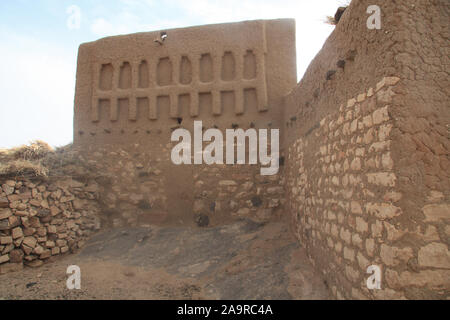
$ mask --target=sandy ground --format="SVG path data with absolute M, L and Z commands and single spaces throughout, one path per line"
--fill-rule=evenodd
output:
M 304 251 L 290 235 L 284 223 L 261 224 L 248 220 L 243 220 L 229 225 L 213 228 L 158 227 L 117 229 L 104 231 L 92 237 L 81 251 L 73 255 L 69 255 L 36 269 L 27 268 L 22 271 L 0 276 L 0 299 L 161 299 L 328 299 L 328 291 L 321 277 L 317 275 L 305 256 Z M 78 265 L 81 270 L 81 290 L 69 290 L 66 286 L 67 276 L 66 271 L 69 265 Z

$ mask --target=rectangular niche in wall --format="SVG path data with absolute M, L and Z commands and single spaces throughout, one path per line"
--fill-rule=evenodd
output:
M 250 80 L 256 78 L 257 73 L 256 66 L 256 59 L 255 55 L 252 50 L 247 50 L 247 51 L 244 57 L 244 79 Z
M 149 113 L 149 100 L 147 97 L 143 97 L 141 98 L 137 98 L 137 119 L 146 119 Z
M 180 77 L 179 82 L 184 85 L 190 84 L 192 81 L 192 65 L 188 57 L 187 56 L 183 56 L 180 63 Z
M 231 81 L 235 79 L 235 61 L 233 53 L 229 51 L 228 51 L 226 52 L 225 52 L 222 58 L 222 68 L 221 79 L 225 81 Z
M 92 121 L 94 122 L 98 122 L 102 120 L 106 120 L 107 119 L 110 108 L 110 100 L 108 99 L 99 99 L 98 102 L 97 108 L 93 109 L 92 117 Z
M 99 79 L 99 89 L 102 90 L 107 91 L 112 89 L 113 75 L 114 68 L 113 68 L 112 64 L 103 64 L 101 67 Z
M 165 57 L 160 59 L 157 66 L 157 84 L 160 86 L 166 86 L 172 84 L 172 64 L 169 57 Z
M 187 117 L 190 113 L 190 105 L 191 103 L 190 94 L 182 94 L 178 96 L 178 114 L 183 117 Z
M 205 115 L 203 116 L 208 116 L 208 117 L 212 115 L 212 94 L 209 92 L 205 92 L 207 93 L 199 93 L 199 112 L 200 116 Z
M 244 89 L 244 108 L 245 112 L 257 112 L 258 110 L 258 104 L 257 93 L 255 88 Z
M 130 102 L 128 98 L 119 98 L 118 101 L 118 120 L 123 119 L 121 122 L 126 120 L 127 119 L 129 119 L 129 114 L 130 114 L 129 110 Z
M 170 97 L 168 96 L 158 96 L 157 99 L 157 113 L 155 118 L 153 119 L 160 119 L 158 118 L 165 119 L 169 119 L 170 115 Z
M 127 89 L 131 88 L 132 84 L 132 73 L 131 66 L 129 62 L 124 62 L 120 68 L 119 81 L 119 88 L 122 89 Z
M 213 62 L 211 55 L 208 53 L 206 54 L 202 54 L 200 60 L 200 81 L 205 83 L 213 81 L 214 77 Z
M 142 60 L 139 66 L 139 76 L 138 87 L 141 88 L 148 88 L 149 86 L 149 73 L 148 64 L 146 60 Z
M 235 111 L 235 92 L 233 91 L 222 91 L 221 94 L 221 110 L 224 115 L 234 115 Z

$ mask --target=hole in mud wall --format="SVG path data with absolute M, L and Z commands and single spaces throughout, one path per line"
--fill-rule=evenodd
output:
M 114 68 L 113 68 L 112 64 L 103 64 L 100 71 L 99 84 L 99 89 L 107 91 L 112 89 L 112 85 Z
M 181 60 L 180 67 L 180 80 L 179 78 L 180 83 L 186 85 L 191 83 L 192 81 L 192 65 L 188 57 L 184 56 L 183 56 Z
M 260 207 L 263 203 L 263 202 L 260 196 L 256 196 L 252 197 L 251 201 L 254 207 Z
M 148 64 L 146 60 L 144 60 L 140 63 L 139 68 L 139 78 L 138 87 L 141 88 L 148 88 L 149 86 L 149 73 Z
M 232 52 L 229 51 L 224 53 L 224 55 L 222 59 L 222 71 L 221 76 L 222 80 L 226 81 L 230 81 L 235 79 L 235 60 Z
M 157 70 L 157 84 L 160 86 L 166 86 L 172 84 L 172 64 L 170 60 L 171 59 L 167 57 L 165 58 L 161 58 L 158 63 Z
M 244 57 L 244 79 L 252 79 L 256 78 L 256 58 L 252 50 L 247 50 L 246 54 Z
M 210 82 L 212 81 L 214 77 L 213 70 L 213 63 L 211 55 L 209 53 L 207 54 L 203 54 L 200 59 L 200 81 L 203 82 Z
M 144 200 L 140 200 L 138 204 L 138 208 L 142 210 L 150 210 L 152 208 L 150 203 L 148 202 L 150 201 Z
M 140 171 L 138 174 L 139 178 L 146 178 L 150 176 L 150 174 L 148 172 L 144 171 Z
M 132 75 L 131 66 L 129 62 L 124 62 L 120 69 L 119 84 L 119 88 L 122 89 L 127 89 L 131 88 L 132 80 Z

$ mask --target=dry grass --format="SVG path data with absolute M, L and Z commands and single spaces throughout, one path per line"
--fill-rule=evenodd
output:
M 17 160 L 21 159 L 24 160 L 33 161 L 38 160 L 43 158 L 49 154 L 54 152 L 54 149 L 50 145 L 45 142 L 38 140 L 34 140 L 36 141 L 32 141 L 30 145 L 23 145 L 19 147 L 10 150 L 10 154 L 13 158 Z
M 330 16 L 327 16 L 324 21 L 324 23 L 331 25 L 337 25 L 337 23 L 334 17 Z
M 72 145 L 54 149 L 45 142 L 37 140 L 30 143 L 30 145 L 24 145 L 10 149 L 0 149 L 0 176 L 17 176 L 40 177 L 45 177 L 51 174 L 60 174 L 63 167 L 69 164 L 76 164 L 77 160 L 75 155 L 72 151 Z
M 48 176 L 49 169 L 44 166 L 39 162 L 34 162 L 27 160 L 13 160 L 15 161 L 10 161 L 6 163 L 0 163 L 0 176 L 38 176 L 43 177 Z
M 39 176 L 44 177 L 48 175 L 49 169 L 42 164 L 42 159 L 54 152 L 53 148 L 45 142 L 38 140 L 30 142 L 30 145 L 24 145 L 10 149 L 4 149 L 0 150 L 0 176 Z
M 336 19 L 336 15 L 334 16 L 328 16 L 322 21 L 327 24 L 336 26 L 338 22 Z M 339 9 L 340 8 L 346 8 L 350 6 L 351 0 L 342 0 L 344 1 L 340 1 Z

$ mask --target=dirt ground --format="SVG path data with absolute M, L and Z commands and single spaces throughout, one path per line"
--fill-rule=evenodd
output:
M 92 237 L 78 254 L 69 255 L 36 269 L 27 268 L 22 271 L 0 276 L 0 299 L 114 299 L 276 299 L 328 299 L 328 290 L 321 277 L 315 273 L 298 242 L 292 238 L 285 223 L 273 222 L 266 225 L 249 220 L 242 220 L 229 225 L 214 228 L 158 227 L 115 229 L 104 231 Z M 81 290 L 69 290 L 66 286 L 67 277 L 66 270 L 69 265 L 78 265 L 81 270 Z

